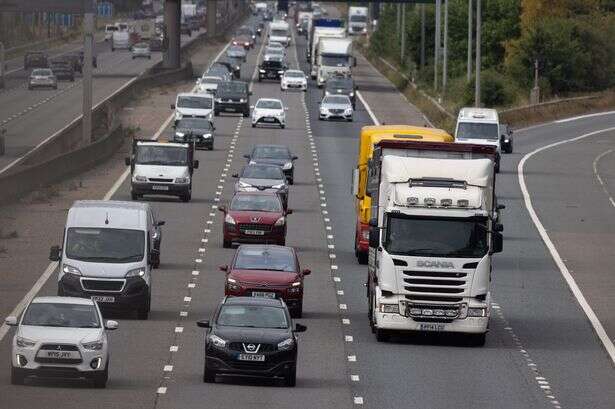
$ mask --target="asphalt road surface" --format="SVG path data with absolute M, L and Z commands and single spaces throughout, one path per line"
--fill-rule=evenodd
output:
M 250 120 L 231 115 L 216 118 L 216 143 L 214 151 L 198 151 L 201 168 L 195 172 L 192 202 L 186 203 L 164 198 L 149 198 L 161 220 L 165 220 L 161 268 L 154 272 L 152 315 L 148 322 L 122 318 L 119 330 L 111 334 L 112 353 L 110 379 L 106 390 L 96 390 L 74 383 L 10 386 L 8 370 L 0 372 L 0 408 L 238 408 L 346 408 L 358 406 L 373 408 L 613 408 L 615 404 L 615 374 L 612 363 L 586 317 L 573 296 L 528 215 L 518 182 L 517 165 L 522 156 L 541 146 L 615 124 L 615 116 L 548 125 L 516 133 L 514 154 L 504 156 L 497 192 L 504 205 L 505 251 L 496 256 L 493 274 L 494 314 L 485 348 L 468 347 L 461 337 L 426 336 L 396 337 L 389 343 L 377 343 L 368 326 L 365 287 L 366 267 L 358 265 L 353 255 L 354 205 L 350 190 L 351 172 L 356 160 L 360 127 L 374 123 L 364 105 L 358 103 L 354 123 L 317 121 L 317 108 L 321 93 L 312 82 L 307 93 L 280 91 L 279 82 L 253 83 L 252 105 L 260 97 L 280 97 L 289 108 L 286 129 L 250 127 Z M 287 388 L 268 381 L 230 379 L 210 385 L 202 382 L 204 333 L 194 325 L 197 320 L 210 317 L 222 296 L 224 275 L 216 266 L 229 263 L 234 251 L 222 248 L 221 215 L 214 208 L 229 201 L 234 190 L 231 175 L 246 163 L 242 155 L 255 143 L 284 143 L 299 157 L 290 194 L 288 244 L 297 248 L 302 266 L 314 272 L 307 279 L 303 318 L 297 321 L 309 326 L 300 339 L 297 388 Z M 581 142 L 582 155 L 571 159 L 573 144 L 535 155 L 524 165 L 530 195 L 536 195 L 535 208 L 558 246 L 560 242 L 585 258 L 589 254 L 574 247 L 575 240 L 559 232 L 579 232 L 579 220 L 572 218 L 556 203 L 570 195 L 571 212 L 591 213 L 591 222 L 582 222 L 597 243 L 600 233 L 611 235 L 614 228 L 605 222 L 613 210 L 599 183 L 588 180 L 595 157 L 613 147 L 612 133 Z M 613 335 L 607 296 L 614 280 L 608 277 L 608 253 L 596 252 L 589 261 L 604 271 L 590 268 L 580 286 L 593 289 L 589 298 Z M 305 40 L 298 37 L 289 52 L 289 62 L 294 66 L 305 51 Z M 596 163 L 600 174 L 612 176 L 613 155 L 609 153 Z M 8 369 L 11 333 L 0 342 L 0 359 Z M 242 71 L 245 80 L 252 79 L 260 42 Z M 113 199 L 130 200 L 129 185 L 126 180 L 113 195 Z M 56 283 L 54 274 L 39 294 L 56 294 Z M 586 179 L 571 179 L 577 166 Z M 370 86 L 367 79 L 357 78 L 362 89 Z M 301 69 L 308 71 L 305 62 L 300 58 Z M 579 203 L 590 194 L 593 200 Z M 611 252 L 606 241 L 601 248 Z

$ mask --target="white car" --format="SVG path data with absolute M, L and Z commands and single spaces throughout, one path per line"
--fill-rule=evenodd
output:
M 106 330 L 116 330 L 119 323 L 110 320 L 105 323 L 96 303 L 89 298 L 63 297 L 38 297 L 32 300 L 24 312 L 20 321 L 14 316 L 6 318 L 6 325 L 17 327 L 12 343 L 11 362 L 11 384 L 23 384 L 28 377 L 44 378 L 49 377 L 80 378 L 92 381 L 95 387 L 104 388 L 108 380 L 109 362 L 109 348 Z
M 330 95 L 323 98 L 320 104 L 319 111 L 319 120 L 341 119 L 349 121 L 353 121 L 353 110 L 352 103 L 349 97 L 345 95 Z
M 140 58 L 144 58 L 151 59 L 151 53 L 150 49 L 149 44 L 145 43 L 146 42 L 142 42 L 136 44 L 132 46 L 132 59 Z
M 197 80 L 197 89 L 199 93 L 206 93 L 210 94 L 215 95 L 219 83 L 223 82 L 224 80 L 223 78 L 218 76 L 213 76 L 205 75 Z
M 270 41 L 267 45 L 267 49 L 277 49 L 281 51 L 282 53 L 286 54 L 286 47 L 281 43 L 273 41 Z
M 286 123 L 285 113 L 286 109 L 283 105 L 281 100 L 277 99 L 261 98 L 257 102 L 253 108 L 252 117 L 252 127 L 256 127 L 257 124 L 264 124 L 277 125 L 284 130 Z
M 307 78 L 303 71 L 299 70 L 286 70 L 283 75 L 281 81 L 281 90 L 296 89 L 304 91 L 307 91 Z

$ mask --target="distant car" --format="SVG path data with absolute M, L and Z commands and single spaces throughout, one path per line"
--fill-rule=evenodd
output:
M 215 63 L 207 70 L 207 74 L 209 75 L 218 76 L 222 77 L 225 81 L 231 81 L 233 78 L 233 74 L 232 69 L 225 65 Z
M 267 48 L 270 49 L 278 49 L 286 53 L 286 47 L 281 43 L 273 41 L 271 41 L 267 44 Z
M 322 100 L 319 107 L 319 120 L 341 119 L 349 121 L 353 121 L 353 110 L 352 103 L 349 97 L 345 95 L 333 95 L 329 96 L 325 96 Z
M 220 115 L 221 112 L 229 112 L 240 113 L 245 117 L 250 117 L 250 96 L 252 93 L 249 89 L 248 83 L 241 81 L 227 81 L 218 84 L 216 95 L 214 114 L 216 116 Z
M 74 70 L 70 64 L 65 62 L 53 62 L 50 64 L 50 68 L 55 76 L 57 80 L 66 80 L 74 82 L 75 78 Z
M 247 50 L 253 48 L 255 43 L 251 36 L 247 35 L 238 35 L 233 38 L 232 43 L 235 46 L 242 46 Z
M 272 13 L 269 11 L 268 11 L 263 14 L 263 21 L 273 21 L 273 13 Z
M 281 167 L 290 185 L 294 184 L 294 161 L 298 159 L 298 157 L 293 155 L 287 146 L 283 145 L 276 145 L 258 144 L 260 145 L 255 145 L 250 154 L 244 155 L 249 164 L 273 164 Z
M 149 42 L 150 51 L 159 52 L 159 51 L 163 51 L 164 47 L 164 42 L 163 38 L 159 36 L 155 36 L 150 39 Z
M 42 378 L 73 378 L 91 380 L 96 388 L 105 388 L 108 379 L 109 367 L 109 348 L 106 330 L 114 330 L 118 328 L 118 322 L 109 320 L 105 323 L 96 302 L 88 298 L 64 297 L 37 297 L 30 302 L 20 319 L 13 316 L 6 318 L 5 323 L 16 328 L 11 351 L 11 384 L 22 385 L 29 377 Z
M 83 67 L 84 64 L 85 55 L 84 51 L 79 51 L 78 53 L 80 62 Z M 92 56 L 93 62 L 93 67 L 96 68 L 97 68 L 97 56 L 93 54 Z
M 49 63 L 48 58 L 46 53 L 42 52 L 27 52 L 24 56 L 24 70 L 28 70 L 32 68 L 49 68 Z
M 358 88 L 355 84 L 353 79 L 349 77 L 334 76 L 329 78 L 326 82 L 325 87 L 323 91 L 323 96 L 338 95 L 345 95 L 349 97 L 351 101 L 354 110 L 356 107 L 356 92 Z
M 237 30 L 236 35 L 242 35 L 249 36 L 255 43 L 257 34 L 255 29 L 249 26 L 242 26 Z
M 197 80 L 197 88 L 199 92 L 208 93 L 215 95 L 217 90 L 218 84 L 225 81 L 221 76 L 215 76 L 205 75 Z
M 228 66 L 232 71 L 235 79 L 240 79 L 241 77 L 241 69 L 243 62 L 243 60 L 239 58 L 228 57 L 224 57 L 224 59 L 220 61 L 218 61 L 220 64 L 224 64 Z
M 227 50 L 226 54 L 228 58 L 229 57 L 234 58 L 239 58 L 243 60 L 243 62 L 247 62 L 247 53 L 244 47 L 242 46 L 230 46 Z
M 144 58 L 151 59 L 151 51 L 148 43 L 142 42 L 133 45 L 132 50 L 132 59 L 140 58 Z
M 173 139 L 174 142 L 193 142 L 196 148 L 202 148 L 210 150 L 213 150 L 214 146 L 214 136 L 215 127 L 212 121 L 204 118 L 184 117 L 176 122 L 174 126 Z
M 57 80 L 51 69 L 47 68 L 38 68 L 33 70 L 29 78 L 28 87 L 29 91 L 35 88 L 47 88 L 58 89 Z
M 286 122 L 285 108 L 281 100 L 268 98 L 261 98 L 256 103 L 252 112 L 252 127 L 256 127 L 256 125 L 261 124 L 275 125 L 283 129 L 285 128 Z
M 283 75 L 281 81 L 281 90 L 298 89 L 298 90 L 307 91 L 307 78 L 303 71 L 299 70 L 286 70 Z
M 184 22 L 180 24 L 180 35 L 186 35 L 190 37 L 191 37 L 192 33 L 192 30 L 189 24 Z
M 235 192 L 270 192 L 279 195 L 285 210 L 288 204 L 288 196 L 289 188 L 287 179 L 280 167 L 274 164 L 250 164 L 242 169 L 241 173 L 232 174 L 234 178 L 238 179 L 235 185 Z
M 292 320 L 286 305 L 283 300 L 246 297 L 226 297 L 217 308 L 212 321 L 202 320 L 197 322 L 198 327 L 206 329 L 205 342 L 205 357 L 203 381 L 207 383 L 215 383 L 217 375 L 245 375 L 255 377 L 282 378 L 286 386 L 292 387 L 296 385 L 298 342 L 296 334 L 306 331 L 307 327 L 300 324 L 292 325 Z
M 292 316 L 298 318 L 302 317 L 303 297 L 303 280 L 305 276 L 310 274 L 310 270 L 302 270 L 295 250 L 291 247 L 272 245 L 242 245 L 238 248 L 230 266 L 224 266 L 223 270 L 227 272 L 225 295 L 230 296 L 246 296 L 270 298 L 281 298 L 288 306 Z
M 259 37 L 261 36 L 264 29 L 264 23 L 262 22 L 258 22 L 256 26 L 256 32 Z
M 223 248 L 230 248 L 233 243 L 269 243 L 285 245 L 287 228 L 286 216 L 291 214 L 292 210 L 285 210 L 279 194 L 266 192 L 238 192 L 233 197 L 228 208 L 220 205 L 219 210 L 224 213 L 223 238 Z
M 272 56 L 262 61 L 259 67 L 258 81 L 260 82 L 264 79 L 280 81 L 282 77 L 287 68 L 287 67 L 282 58 L 278 56 Z

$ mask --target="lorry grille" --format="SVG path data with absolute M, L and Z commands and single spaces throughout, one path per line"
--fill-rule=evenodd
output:
M 87 291 L 106 292 L 121 292 L 124 287 L 125 283 L 125 279 L 117 280 L 110 280 L 88 279 L 83 278 L 81 282 L 83 289 Z
M 440 271 L 425 271 L 403 270 L 404 289 L 407 291 L 406 298 L 412 300 L 426 302 L 460 302 L 462 298 L 459 295 L 463 294 L 466 290 L 467 278 L 468 273 L 462 272 Z

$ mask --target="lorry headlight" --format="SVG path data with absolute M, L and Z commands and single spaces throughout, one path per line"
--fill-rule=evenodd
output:
M 96 350 L 101 350 L 103 346 L 103 342 L 100 340 L 81 344 L 84 349 L 89 350 L 93 350 L 98 351 Z
M 226 340 L 223 339 L 214 334 L 212 334 L 208 337 L 208 341 L 214 346 L 218 348 L 226 348 Z
M 285 170 L 289 170 L 291 169 L 293 165 L 292 162 L 287 162 L 283 165 L 282 169 Z
M 176 133 L 175 135 L 179 137 L 184 137 L 185 135 L 185 133 L 181 132 L 176 132 Z
M 280 227 L 285 225 L 285 216 L 281 217 L 275 222 L 274 226 Z
M 190 178 L 188 177 L 179 177 L 181 178 L 176 178 L 175 181 L 176 184 L 186 184 L 190 182 Z
M 487 313 L 486 308 L 482 307 L 480 308 L 468 308 L 468 317 L 486 317 L 487 315 Z
M 225 223 L 232 225 L 235 225 L 236 223 L 233 217 L 228 214 L 227 214 L 225 218 Z
M 62 267 L 62 270 L 64 274 L 72 274 L 81 276 L 82 275 L 79 269 L 70 265 L 66 264 L 65 263 Z
M 16 345 L 21 348 L 31 348 L 35 346 L 36 342 L 32 340 L 22 337 L 18 336 L 17 338 L 16 336 Z
M 277 346 L 278 350 L 282 351 L 291 349 L 294 346 L 295 342 L 293 338 L 289 338 L 285 340 L 280 342 Z
M 143 277 L 145 274 L 146 273 L 144 268 L 137 268 L 128 271 L 125 276 L 126 278 L 135 277 Z
M 380 312 L 382 313 L 399 314 L 399 305 L 397 304 L 380 304 Z

